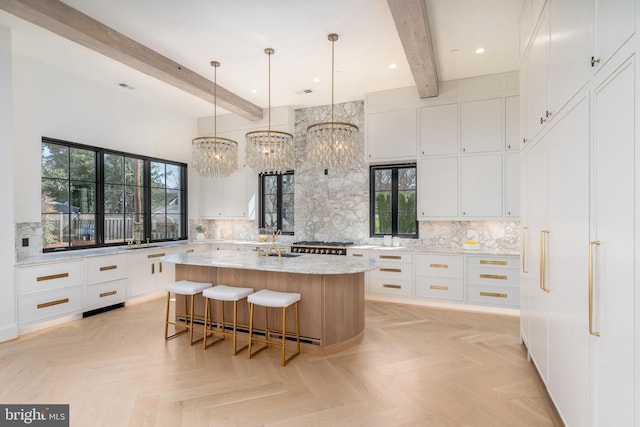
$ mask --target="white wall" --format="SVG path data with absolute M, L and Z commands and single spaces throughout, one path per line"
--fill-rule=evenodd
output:
M 11 52 L 12 44 L 11 30 L 0 26 L 0 181 L 3 187 L 5 198 L 15 198 L 13 188 L 13 167 L 12 110 L 12 56 Z M 13 264 L 15 259 L 14 244 L 14 214 L 7 202 L 5 200 L 4 209 L 0 209 L 0 232 L 3 237 L 0 242 L 0 342 L 17 337 L 17 325 L 15 303 L 14 269 Z
M 191 158 L 191 140 L 197 135 L 197 120 L 168 110 L 137 97 L 133 91 L 115 86 L 107 87 L 55 68 L 29 57 L 14 53 L 13 62 L 14 119 L 15 163 L 20 165 L 15 172 L 16 191 L 21 197 L 15 200 L 15 222 L 40 222 L 40 154 L 41 138 L 45 136 L 74 142 L 189 163 Z

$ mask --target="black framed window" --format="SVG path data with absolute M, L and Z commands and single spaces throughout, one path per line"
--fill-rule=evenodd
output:
M 187 169 L 186 164 L 141 156 L 47 138 L 42 139 L 42 184 L 41 188 L 42 204 L 43 250 L 48 251 L 119 245 L 125 244 L 129 241 L 152 242 L 187 239 L 187 187 L 186 183 Z
M 294 195 L 295 179 L 293 170 L 282 174 L 261 174 L 259 178 L 260 210 L 259 227 L 266 228 L 280 229 L 283 234 L 294 235 L 294 212 L 295 214 Z
M 415 164 L 406 164 L 404 165 L 382 165 L 370 167 L 370 236 L 375 237 L 390 235 L 408 238 L 418 238 L 418 226 L 416 209 L 417 187 L 417 170 Z

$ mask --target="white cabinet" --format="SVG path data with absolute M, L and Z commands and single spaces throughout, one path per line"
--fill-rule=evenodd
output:
M 16 267 L 16 273 L 18 300 L 18 322 L 20 326 L 24 326 L 52 319 L 63 316 L 82 312 L 83 304 L 82 288 L 84 284 L 84 264 L 81 260 L 71 262 L 60 262 L 21 267 Z
M 227 178 L 200 178 L 199 196 L 200 217 L 204 219 L 219 219 L 223 218 L 250 219 L 254 219 L 256 214 L 257 192 L 257 185 L 258 179 L 256 174 L 248 167 L 241 167 Z
M 435 218 L 440 217 L 456 217 L 458 214 L 458 156 L 454 157 L 445 157 L 423 158 L 419 159 L 417 164 L 418 184 L 418 215 L 419 219 Z
M 126 280 L 128 275 L 127 262 L 127 256 L 123 254 L 103 256 L 88 258 L 86 262 L 87 285 L 86 290 L 86 302 L 85 306 L 86 310 L 93 310 L 124 302 L 126 298 Z
M 441 105 L 420 108 L 420 155 L 449 155 L 458 153 L 458 104 Z
M 484 155 L 461 156 L 460 161 L 460 215 L 464 217 L 502 217 L 502 159 L 501 154 L 482 154 Z
M 549 3 L 549 52 L 548 107 L 549 111 L 556 113 L 587 83 L 593 73 L 590 62 L 593 46 L 593 1 L 575 0 L 554 0 Z
M 460 144 L 462 153 L 474 153 L 496 151 L 502 151 L 504 146 L 504 135 L 503 98 L 490 99 L 460 103 Z
M 636 7 L 637 2 L 634 0 L 596 0 L 595 23 L 595 50 L 594 55 L 596 71 L 600 70 L 611 58 L 616 51 L 635 33 L 636 17 Z
M 590 337 L 592 346 L 591 383 L 593 387 L 592 404 L 593 426 L 634 425 L 634 360 L 638 359 L 634 337 L 634 298 L 637 302 L 637 278 L 633 268 L 637 258 L 637 222 L 634 202 L 638 186 L 634 160 L 636 127 L 637 77 L 633 56 L 594 90 L 592 164 L 592 211 L 590 229 L 590 241 L 600 243 L 592 248 L 594 258 L 593 327 L 600 335 Z
M 525 58 L 527 94 L 523 101 L 526 105 L 527 117 L 527 132 L 524 136 L 528 141 L 533 141 L 535 137 L 542 128 L 544 124 L 550 117 L 550 112 L 547 106 L 547 80 L 548 66 L 549 34 L 547 9 L 545 9 L 541 17 L 538 30 L 535 34 L 529 51 L 529 55 Z
M 366 156 L 368 161 L 390 160 L 403 159 L 413 159 L 416 157 L 417 145 L 417 113 L 415 108 L 372 113 L 366 114 L 366 148 L 367 152 Z
M 518 151 L 520 147 L 520 96 L 510 96 L 505 98 L 505 151 Z
M 518 152 L 509 152 L 504 155 L 505 161 L 505 180 L 504 217 L 515 218 L 520 217 L 520 156 Z
M 415 294 L 419 297 L 457 301 L 464 301 L 464 257 L 461 255 L 444 255 L 438 254 L 416 253 L 414 257 L 415 261 Z
M 520 286 L 519 279 L 519 267 L 517 258 L 507 258 L 483 255 L 481 256 L 467 256 L 466 283 L 466 297 L 468 302 L 483 305 L 492 305 L 516 308 L 519 307 Z
M 380 267 L 376 270 L 370 271 L 368 276 L 367 289 L 368 293 L 374 293 L 399 296 L 409 296 L 413 295 L 413 252 L 396 250 L 374 249 L 369 252 L 371 258 L 379 261 Z
M 128 256 L 129 274 L 129 297 L 135 297 L 145 295 L 162 289 L 167 284 L 175 280 L 175 264 L 161 261 L 160 258 L 175 252 L 173 250 L 166 248 L 161 249 L 141 249 Z

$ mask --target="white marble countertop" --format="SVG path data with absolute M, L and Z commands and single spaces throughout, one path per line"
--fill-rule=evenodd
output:
M 517 251 L 486 249 L 481 248 L 477 250 L 468 250 L 452 248 L 430 247 L 423 247 L 401 246 L 396 247 L 392 246 L 360 245 L 354 245 L 349 247 L 349 249 L 364 250 L 402 251 L 443 254 L 483 255 L 508 256 L 520 257 L 520 253 Z
M 233 251 L 225 250 L 216 250 L 214 251 L 196 252 L 185 254 L 174 254 L 163 257 L 163 261 L 186 265 L 219 267 L 263 271 L 325 275 L 358 273 L 376 269 L 380 264 L 375 260 L 361 259 L 336 255 L 323 255 L 303 254 L 293 257 L 264 256 L 254 252 Z

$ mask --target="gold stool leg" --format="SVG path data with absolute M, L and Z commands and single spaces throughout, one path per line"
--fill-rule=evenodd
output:
M 281 347 L 282 345 L 281 354 L 281 362 L 282 366 L 285 366 L 285 359 L 286 337 L 286 307 L 282 307 L 282 327 L 283 325 L 282 334 L 282 340 Z
M 171 293 L 167 291 L 167 297 L 165 309 L 165 315 L 166 313 L 165 320 L 165 340 L 168 340 L 168 334 L 169 318 L 170 298 Z
M 254 309 L 254 305 L 253 303 L 249 303 L 249 331 L 248 352 L 248 357 L 250 360 L 252 355 L 251 351 L 253 336 L 253 321 Z

